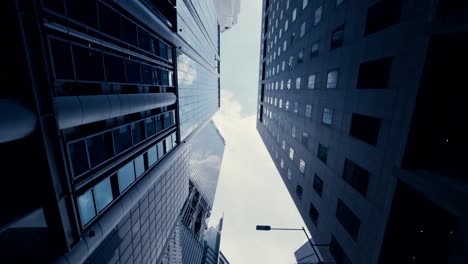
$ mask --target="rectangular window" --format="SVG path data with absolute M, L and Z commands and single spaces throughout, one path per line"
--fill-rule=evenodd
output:
M 292 126 L 292 131 L 291 129 L 292 132 L 291 133 L 293 138 L 297 137 L 296 136 L 296 127 L 294 126 Z
M 328 151 L 328 147 L 325 146 L 319 143 L 318 148 L 317 157 L 322 161 L 325 163 L 327 163 Z
M 308 83 L 308 89 L 314 89 L 315 87 L 315 74 L 311 74 L 310 76 L 309 74 Z
M 401 14 L 402 4 L 402 0 L 382 0 L 368 8 L 367 13 L 365 32 L 364 35 L 368 35 L 377 32 L 395 24 L 399 23 Z
M 288 20 L 286 20 L 285 23 L 285 27 L 284 31 L 286 32 L 288 29 Z
M 313 223 L 317 226 L 318 223 L 319 213 L 318 211 L 312 203 L 310 204 L 309 215 Z
M 141 155 L 135 159 L 134 162 L 135 169 L 136 175 L 137 178 L 141 176 L 145 171 L 145 166 L 144 159 L 143 155 Z
M 285 110 L 288 111 L 289 109 L 289 100 L 286 100 L 285 105 Z
M 377 144 L 380 127 L 381 119 L 374 117 L 358 114 L 353 113 L 352 116 L 350 132 L 350 136 L 363 141 L 369 144 L 374 146 Z
M 291 148 L 289 150 L 289 156 L 292 161 L 294 158 L 294 150 L 295 149 Z
M 300 171 L 303 175 L 305 172 L 305 167 L 306 165 L 304 160 L 300 159 L 299 168 Z
M 360 64 L 359 71 L 357 87 L 359 89 L 371 89 L 388 88 L 388 83 L 390 75 L 390 72 L 392 64 L 392 57 L 388 57 L 386 58 L 380 59 L 363 63 Z
M 348 159 L 345 159 L 344 167 L 343 172 L 343 179 L 363 196 L 366 197 L 370 175 L 370 172 Z
M 281 168 L 284 168 L 284 161 L 285 160 L 281 159 L 280 164 Z
M 90 220 L 94 218 L 96 215 L 92 191 L 91 189 L 86 192 L 78 197 L 77 201 L 80 213 L 81 221 L 83 225 L 83 226 L 90 222 Z
M 299 76 L 296 80 L 296 89 L 300 89 L 301 83 L 301 79 Z
M 89 166 L 87 154 L 86 145 L 84 140 L 80 140 L 80 141 L 73 143 L 69 144 L 68 146 L 70 158 L 72 165 L 73 173 L 75 177 L 81 174 L 89 169 Z
M 288 79 L 287 83 L 286 87 L 287 85 L 287 89 L 290 89 L 291 87 L 291 79 Z
M 320 23 L 322 15 L 322 6 L 318 7 L 315 11 L 314 16 L 314 26 L 318 25 Z
M 327 125 L 331 125 L 333 121 L 333 109 L 328 108 L 324 107 L 322 115 L 322 123 Z
M 339 26 L 339 27 L 332 31 L 332 34 L 330 46 L 330 50 L 332 50 L 340 47 L 343 45 L 344 33 L 344 25 Z
M 114 147 L 116 154 L 120 153 L 128 148 L 132 145 L 132 138 L 131 133 L 130 126 L 127 125 L 113 130 L 112 132 L 113 134 Z
M 279 108 L 282 109 L 282 99 L 279 99 Z
M 323 180 L 316 174 L 314 174 L 313 188 L 319 196 L 322 196 L 323 184 Z
M 96 207 L 99 213 L 100 212 L 113 200 L 113 197 L 111 185 L 110 178 L 108 177 L 97 184 L 94 188 L 94 196 L 96 204 Z
M 124 83 L 126 82 L 125 77 L 125 72 L 124 61 L 122 58 L 106 54 L 104 54 L 104 58 L 105 68 L 106 78 L 107 82 L 111 82 Z
M 292 174 L 289 168 L 287 171 L 287 176 L 290 181 L 292 177 Z
M 352 238 L 356 241 L 358 236 L 360 225 L 360 220 L 351 210 L 341 199 L 340 200 L 339 198 L 337 207 L 336 216 L 337 219 L 348 232 Z
M 50 39 L 50 44 L 52 53 L 54 68 L 55 78 L 58 79 L 72 80 L 75 79 L 73 69 L 72 57 L 70 45 L 69 43 L 64 42 L 53 39 Z
M 305 116 L 309 118 L 311 117 L 312 105 L 308 104 L 306 104 L 305 115 Z
M 327 81 L 326 88 L 335 88 L 337 87 L 338 77 L 338 70 L 332 70 L 328 72 L 327 77 Z
M 299 185 L 297 185 L 296 188 L 296 194 L 300 201 L 301 199 L 302 201 L 302 196 L 303 190 L 301 186 Z
M 307 149 L 308 145 L 309 135 L 305 132 L 303 132 L 301 142 Z
M 303 22 L 301 26 L 300 36 L 301 38 L 305 35 L 306 23 L 307 22 Z
M 72 45 L 74 63 L 75 67 L 76 79 L 80 80 L 89 81 L 104 81 L 103 57 L 101 52 L 94 50 L 75 45 Z
M 292 13 L 292 22 L 294 22 L 296 20 L 297 10 L 296 8 L 295 8 Z
M 337 264 L 352 264 L 351 260 L 348 257 L 334 236 L 332 235 L 331 241 L 330 243 L 329 250 L 334 259 Z
M 283 90 L 284 86 L 284 82 L 285 81 L 281 80 L 280 87 L 281 90 Z M 284 61 L 283 64 L 284 66 Z M 283 66 L 283 68 L 284 68 L 284 67 Z
M 113 156 L 113 150 L 112 137 L 110 132 L 105 132 L 107 133 L 100 134 L 87 139 L 87 143 L 89 156 L 92 168 L 98 165 L 107 160 Z
M 303 62 L 303 50 L 300 50 L 298 56 L 298 64 Z
M 285 141 L 283 139 L 282 144 L 282 149 L 285 150 Z
M 319 44 L 318 42 L 314 42 L 316 43 L 312 44 L 311 53 L 311 58 L 316 57 L 319 55 Z
M 117 174 L 118 176 L 118 180 L 119 190 L 121 194 L 124 190 L 125 190 L 135 181 L 135 177 L 134 164 L 133 162 L 130 162 L 118 170 Z
M 150 148 L 147 153 L 148 163 L 149 166 L 151 166 L 156 163 L 157 159 L 157 146 L 154 146 Z

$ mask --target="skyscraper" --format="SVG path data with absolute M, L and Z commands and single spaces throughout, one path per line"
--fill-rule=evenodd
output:
M 203 253 L 202 264 L 217 264 L 219 259 L 220 251 L 221 234 L 222 230 L 223 222 L 223 218 L 221 218 L 217 226 L 215 227 L 209 227 L 205 232 L 204 250 Z
M 344 0 L 322 1 L 263 0 L 257 128 L 286 186 L 316 243 L 328 245 L 319 249 L 326 261 L 341 263 L 466 263 L 467 231 L 466 205 L 468 174 L 461 155 L 467 147 L 466 129 L 467 95 L 456 87 L 466 86 L 460 66 L 467 60 L 467 1 L 412 1 L 406 0 L 354 1 Z
M 177 263 L 192 264 L 201 264 L 204 248 L 204 235 L 213 205 L 217 185 L 223 156 L 225 143 L 222 137 L 212 121 L 204 127 L 190 143 L 191 151 L 191 157 L 189 167 L 190 173 L 188 191 L 189 194 L 181 210 L 179 224 L 173 235 L 174 239 L 166 246 L 166 253 L 161 262 L 173 264 Z
M 114 1 L 103 0 L 29 1 L 19 0 L 2 4 L 7 49 L 12 56 L 10 67 L 1 74 L 8 83 L 15 84 L 9 89 L 1 89 L 0 148 L 2 171 L 1 197 L 0 232 L 0 263 L 56 262 L 61 263 L 91 263 L 116 262 L 155 263 L 160 257 L 178 222 L 180 212 L 189 194 L 190 160 L 190 143 L 193 138 L 219 108 L 219 43 L 220 25 L 223 29 L 233 24 L 219 24 L 224 15 L 216 12 L 212 1 L 162 1 L 144 0 Z

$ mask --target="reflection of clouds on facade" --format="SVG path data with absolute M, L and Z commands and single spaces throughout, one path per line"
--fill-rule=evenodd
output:
M 191 85 L 197 77 L 196 62 L 188 56 L 182 53 L 179 53 L 178 56 L 178 73 L 177 71 L 178 77 L 179 85 Z

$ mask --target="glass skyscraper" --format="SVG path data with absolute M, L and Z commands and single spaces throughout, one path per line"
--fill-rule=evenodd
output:
M 9 37 L 6 46 L 12 57 L 10 66 L 1 76 L 14 86 L 0 91 L 0 129 L 0 147 L 2 175 L 8 175 L 1 183 L 0 246 L 0 262 L 115 263 L 156 263 L 178 226 L 181 209 L 190 193 L 191 142 L 219 108 L 220 26 L 224 29 L 233 24 L 217 22 L 227 20 L 215 8 L 214 1 L 170 1 L 136 0 L 122 1 L 100 0 L 17 0 L 2 4 L 2 14 L 9 28 L 3 32 Z
M 386 263 L 467 263 L 467 202 L 468 173 L 462 157 L 467 145 L 466 107 L 467 93 L 458 89 L 466 84 L 464 74 L 459 65 L 464 65 L 468 57 L 467 1 L 368 0 L 364 1 L 337 0 L 323 1 L 301 0 L 264 0 L 262 13 L 261 48 L 259 71 L 257 129 L 315 242 L 322 245 L 318 248 L 326 262 L 363 264 Z

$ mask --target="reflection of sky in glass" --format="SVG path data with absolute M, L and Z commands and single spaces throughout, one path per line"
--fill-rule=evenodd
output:
M 140 155 L 140 156 L 136 158 L 134 162 L 135 162 L 135 169 L 136 175 L 137 177 L 141 176 L 144 172 L 145 171 L 143 155 Z
M 216 129 L 212 123 L 208 123 L 191 142 L 191 152 L 190 171 L 192 180 L 197 188 L 202 194 L 211 207 L 213 203 L 219 176 L 224 149 L 224 141 L 217 132 Z
M 92 195 L 92 191 L 90 190 L 78 197 L 78 204 L 82 221 L 83 225 L 84 224 L 88 223 L 96 214 L 94 207 Z
M 157 160 L 157 150 L 155 145 L 154 147 L 150 148 L 147 153 L 148 153 L 148 162 L 150 166 L 154 164 Z
M 110 181 L 110 177 L 98 183 L 94 188 L 94 193 L 96 204 L 97 209 L 99 212 L 107 206 L 112 200 L 112 193 Z
M 119 188 L 120 192 L 124 191 L 135 179 L 135 174 L 134 169 L 133 162 L 131 162 L 129 163 L 118 170 L 118 178 Z

